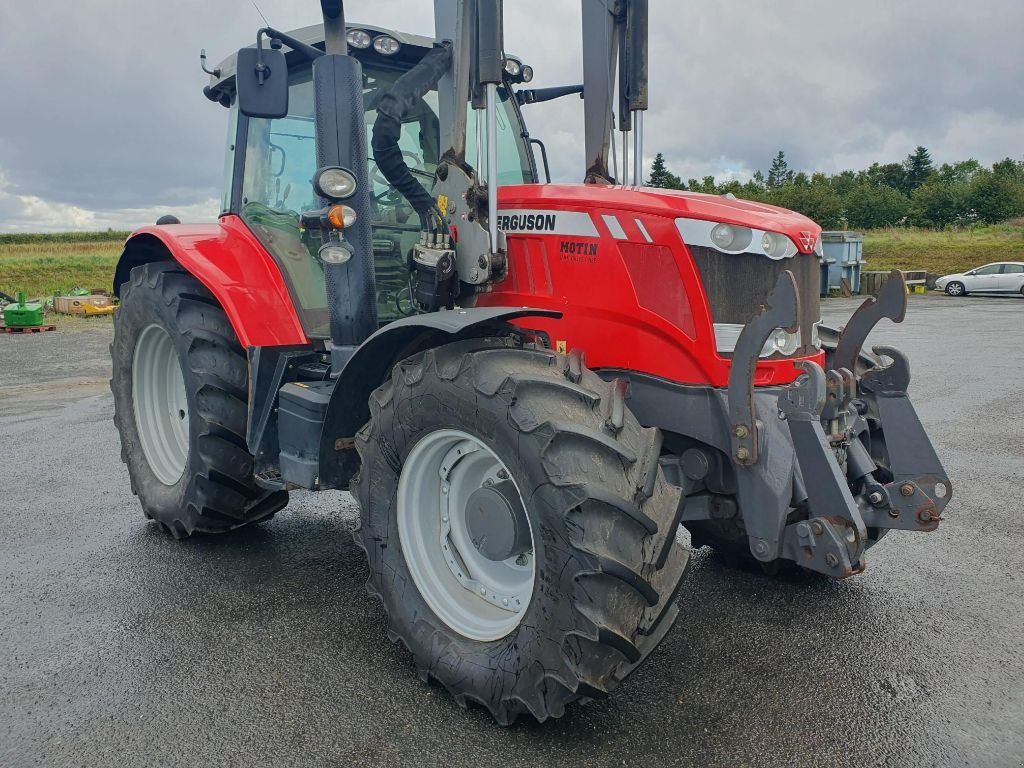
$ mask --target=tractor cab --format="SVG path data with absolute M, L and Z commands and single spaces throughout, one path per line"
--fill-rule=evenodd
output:
M 324 271 L 318 253 L 323 243 L 320 229 L 303 225 L 303 214 L 323 207 L 311 182 L 318 169 L 312 61 L 296 52 L 288 53 L 288 112 L 280 118 L 250 117 L 240 112 L 234 81 L 236 56 L 222 62 L 205 94 L 230 110 L 221 215 L 238 215 L 279 265 L 305 332 L 312 339 L 330 338 L 330 316 Z M 369 207 L 378 322 L 382 325 L 418 312 L 411 298 L 409 254 L 419 241 L 422 228 L 420 217 L 403 195 L 384 176 L 375 164 L 370 139 L 380 100 L 394 89 L 396 82 L 435 46 L 431 39 L 364 25 L 351 25 L 348 30 L 349 52 L 361 65 L 368 163 Z M 497 116 L 498 186 L 537 182 L 537 169 L 513 87 L 516 78 L 522 83 L 522 66 L 517 61 L 514 71 L 497 90 L 499 108 Z M 398 145 L 410 172 L 429 188 L 441 158 L 441 127 L 439 97 L 436 85 L 417 96 L 401 123 Z M 287 34 L 320 50 L 324 49 L 324 26 L 316 25 Z M 476 146 L 477 121 L 467 119 L 467 145 Z M 473 115 L 472 103 L 466 103 L 467 115 Z

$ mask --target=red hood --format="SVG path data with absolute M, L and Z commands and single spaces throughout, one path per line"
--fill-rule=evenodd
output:
M 499 207 L 552 208 L 584 210 L 594 207 L 673 218 L 685 217 L 726 223 L 783 233 L 790 236 L 806 253 L 814 249 L 805 249 L 801 243 L 801 233 L 811 232 L 815 243 L 820 236 L 821 227 L 808 218 L 795 212 L 767 204 L 707 194 L 647 187 L 633 187 L 574 184 L 532 184 L 499 187 Z

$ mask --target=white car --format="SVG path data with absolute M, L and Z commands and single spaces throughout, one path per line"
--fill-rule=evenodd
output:
M 936 288 L 951 296 L 962 296 L 972 293 L 999 294 L 1016 294 L 1024 296 L 1024 262 L 1001 262 L 986 265 L 966 272 L 943 276 L 936 281 Z

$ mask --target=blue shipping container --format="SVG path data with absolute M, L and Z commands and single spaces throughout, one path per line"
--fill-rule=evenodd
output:
M 847 280 L 854 294 L 860 291 L 860 276 L 863 259 L 863 235 L 857 232 L 847 231 L 822 232 L 824 260 L 829 263 L 829 289 L 840 289 L 843 277 Z

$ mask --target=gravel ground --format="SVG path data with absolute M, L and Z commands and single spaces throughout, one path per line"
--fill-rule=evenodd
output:
M 681 620 L 655 655 L 609 699 L 572 710 L 560 721 L 498 729 L 481 709 L 460 710 L 441 689 L 419 683 L 406 652 L 386 642 L 383 610 L 364 593 L 365 560 L 348 536 L 357 516 L 351 497 L 343 493 L 295 494 L 291 505 L 267 525 L 226 537 L 175 542 L 143 520 L 120 461 L 108 385 L 110 322 L 100 319 L 45 334 L 0 339 L 0 765 L 302 765 L 608 765 L 909 765 L 1020 766 L 1024 760 L 1024 548 L 1017 493 L 1024 478 L 1024 423 L 1019 419 L 1020 377 L 1024 367 L 1024 300 L 915 298 L 902 328 L 880 328 L 874 337 L 908 351 L 913 367 L 912 396 L 955 485 L 955 497 L 937 534 L 894 533 L 872 552 L 867 573 L 839 584 L 812 577 L 772 578 L 728 569 L 708 550 L 698 552 L 681 602 Z M 827 318 L 844 321 L 857 302 L 837 299 L 824 305 Z

